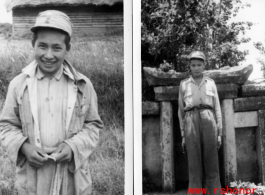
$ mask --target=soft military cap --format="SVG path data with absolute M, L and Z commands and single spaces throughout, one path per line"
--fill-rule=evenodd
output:
M 72 24 L 70 19 L 65 13 L 55 10 L 46 10 L 48 11 L 40 12 L 36 19 L 36 23 L 35 24 L 31 29 L 32 33 L 33 32 L 39 27 L 48 27 L 62 30 L 69 34 L 70 38 L 72 34 Z
M 194 59 L 192 58 L 197 59 L 202 59 L 205 63 L 206 59 L 206 58 L 203 52 L 199 51 L 194 51 L 192 52 L 191 52 L 189 56 L 189 60 Z

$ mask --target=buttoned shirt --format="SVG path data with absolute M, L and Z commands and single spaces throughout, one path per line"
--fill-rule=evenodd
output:
M 37 97 L 38 107 L 38 115 L 40 131 L 40 136 L 41 142 L 44 147 L 52 147 L 50 148 L 57 147 L 65 138 L 65 132 L 66 134 L 65 125 L 66 117 L 67 95 L 67 79 L 63 72 L 63 66 L 62 66 L 53 77 L 46 77 L 38 67 L 37 76 L 37 88 L 38 94 L 37 92 L 38 99 Z
M 179 92 L 179 108 L 178 112 L 179 118 L 180 123 L 181 135 L 184 136 L 185 122 L 184 118 L 185 116 L 185 110 L 187 110 L 193 107 L 198 106 L 201 104 L 207 105 L 213 108 L 213 109 L 215 116 L 216 124 L 217 122 L 218 135 L 222 135 L 222 119 L 219 99 L 216 86 L 214 81 L 211 79 L 204 76 L 203 77 L 200 84 L 197 84 L 194 80 L 192 76 L 190 76 L 190 77 L 182 81 L 180 85 Z

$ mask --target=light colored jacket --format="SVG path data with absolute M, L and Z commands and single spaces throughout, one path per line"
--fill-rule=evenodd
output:
M 16 163 L 17 167 L 16 171 L 17 175 L 17 179 L 16 186 L 18 187 L 20 194 L 42 194 L 38 188 L 35 182 L 45 182 L 45 178 L 37 178 L 36 174 L 37 170 L 32 168 L 28 163 L 24 155 L 20 152 L 20 148 L 25 141 L 37 145 L 38 140 L 38 136 L 36 132 L 36 126 L 38 125 L 37 98 L 37 90 L 34 90 L 34 82 L 37 65 L 37 61 L 34 61 L 23 69 L 21 74 L 15 77 L 10 83 L 4 107 L 0 117 L 0 142 L 7 150 L 11 159 Z M 98 114 L 97 101 L 97 96 L 92 84 L 88 78 L 78 72 L 65 60 L 64 64 L 70 72 L 66 74 L 68 78 L 68 97 L 66 119 L 66 139 L 64 142 L 70 146 L 73 152 L 73 161 L 69 163 L 68 170 L 72 173 L 74 186 L 70 191 L 74 191 L 74 195 L 87 195 L 91 193 L 92 182 L 89 167 L 88 159 L 93 150 L 96 146 L 99 140 L 99 131 L 103 128 L 103 124 Z

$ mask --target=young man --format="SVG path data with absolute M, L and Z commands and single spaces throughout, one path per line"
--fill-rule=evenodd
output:
M 215 83 L 213 80 L 203 75 L 206 59 L 202 51 L 195 51 L 190 54 L 189 59 L 190 64 L 191 76 L 181 82 L 179 92 L 179 117 L 182 140 L 182 146 L 187 148 L 189 173 L 189 188 L 207 188 L 207 194 L 213 195 L 214 194 L 220 194 L 221 185 L 220 184 L 218 158 L 218 149 L 221 145 L 222 125 L 221 110 L 217 91 Z
M 92 182 L 89 170 L 88 158 L 97 144 L 99 139 L 99 131 L 103 128 L 103 124 L 98 114 L 97 103 L 97 96 L 89 79 L 75 70 L 72 66 L 65 58 L 71 47 L 70 42 L 72 31 L 72 25 L 69 17 L 65 14 L 61 12 L 53 10 L 49 10 L 38 14 L 35 25 L 30 29 L 34 34 L 32 42 L 34 48 L 35 60 L 22 70 L 22 73 L 15 77 L 10 83 L 6 100 L 0 119 L 0 136 L 2 145 L 7 148 L 11 159 L 16 163 L 17 167 L 16 171 L 17 175 L 16 186 L 20 195 L 87 195 L 91 193 L 91 186 Z

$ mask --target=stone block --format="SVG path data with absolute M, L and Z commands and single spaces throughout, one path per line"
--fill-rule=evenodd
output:
M 172 103 L 170 102 L 161 102 L 160 126 L 161 139 L 161 143 L 162 171 L 162 175 L 163 185 L 162 183 L 163 192 L 174 192 L 175 188 L 174 168 L 173 141 L 173 114 Z
M 242 88 L 242 95 L 243 97 L 256 96 L 265 96 L 265 83 L 261 83 L 259 84 L 253 84 L 243 85 Z
M 257 134 L 256 138 L 257 140 L 257 154 L 258 158 L 259 172 L 259 183 L 262 183 L 262 185 L 265 185 L 265 110 L 259 110 L 258 113 L 258 117 L 259 125 L 257 129 Z
M 155 99 L 158 101 L 173 101 L 178 100 L 179 92 L 179 86 L 165 86 L 163 87 L 154 87 L 155 95 Z
M 142 102 L 142 115 L 159 115 L 160 113 L 160 108 L 159 103 L 155 102 L 152 102 L 148 101 L 146 102 Z
M 174 101 L 178 100 L 179 94 L 179 86 L 161 86 L 159 87 L 154 87 L 155 95 L 155 99 L 158 101 Z M 238 86 L 234 84 L 217 84 L 217 87 L 219 99 L 229 99 L 236 98 L 238 93 Z
M 143 190 L 148 192 L 157 191 L 162 191 L 162 163 L 161 158 L 160 135 L 160 116 L 144 116 L 142 120 L 142 158 L 143 180 Z
M 236 142 L 237 170 L 237 180 L 253 182 L 258 183 L 258 161 L 256 147 L 256 128 L 254 127 L 247 127 L 242 128 L 236 128 L 235 131 Z
M 257 97 L 250 97 L 238 98 L 234 100 L 234 108 L 235 112 L 248 111 L 254 111 L 261 110 L 265 110 L 265 96 L 259 96 Z
M 254 127 L 258 126 L 258 115 L 257 111 L 253 111 L 249 112 L 240 112 L 234 113 L 234 126 L 235 128 L 250 127 Z
M 225 185 L 230 185 L 230 182 L 235 181 L 237 178 L 237 165 L 236 144 L 235 134 L 234 121 L 234 115 L 233 104 L 233 100 L 230 99 L 226 99 L 222 101 L 221 106 L 223 121 L 223 147 L 224 153 L 225 181 Z

